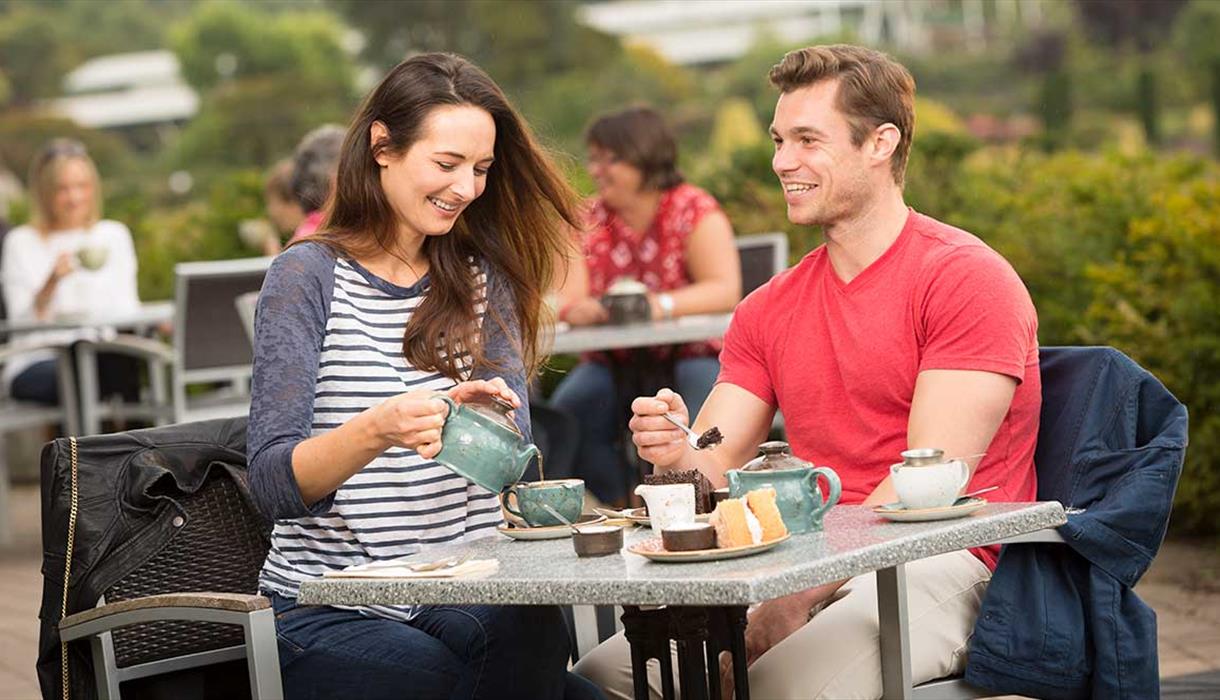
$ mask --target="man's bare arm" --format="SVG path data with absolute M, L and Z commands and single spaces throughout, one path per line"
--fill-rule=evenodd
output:
M 1009 376 L 985 371 L 963 370 L 924 370 L 917 378 L 908 425 L 908 448 L 933 447 L 944 449 L 946 457 L 965 457 L 985 452 L 1007 414 L 1017 387 L 1017 381 Z M 867 505 L 890 503 L 898 500 L 888 475 L 863 502 Z M 977 466 L 978 460 L 968 461 L 972 469 Z

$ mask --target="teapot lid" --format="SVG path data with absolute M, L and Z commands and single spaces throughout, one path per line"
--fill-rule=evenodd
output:
M 472 402 L 464 405 L 474 412 L 487 418 L 497 424 L 505 427 L 517 434 L 522 435 L 514 420 L 507 415 L 515 408 L 510 402 L 498 396 L 490 396 L 486 401 Z
M 797 457 L 791 453 L 789 444 L 783 441 L 768 441 L 759 445 L 760 456 L 746 463 L 740 470 L 745 471 L 756 471 L 790 469 L 810 466 L 809 463 Z

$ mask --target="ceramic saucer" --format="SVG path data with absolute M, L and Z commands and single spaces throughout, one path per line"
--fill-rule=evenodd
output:
M 943 507 L 919 509 L 907 509 L 900 503 L 893 503 L 874 507 L 872 511 L 882 517 L 895 522 L 921 522 L 953 519 L 966 516 L 978 510 L 987 505 L 987 500 L 982 498 L 960 499 L 952 505 Z
M 622 511 L 622 517 L 638 525 L 651 528 L 650 520 L 645 507 L 638 507 L 626 509 Z M 696 522 L 707 522 L 711 513 L 696 514 Z
M 501 533 L 511 538 L 521 540 L 541 540 L 565 538 L 572 536 L 572 530 L 566 525 L 535 527 L 518 527 L 510 525 L 502 525 L 496 528 Z M 589 525 L 603 522 L 607 518 L 598 514 L 582 514 L 576 525 Z
M 660 538 L 654 538 L 628 546 L 627 551 L 658 562 L 701 562 L 723 560 L 747 556 L 767 551 L 777 546 L 790 538 L 791 534 L 786 535 L 767 542 L 730 548 L 716 548 L 710 549 L 672 552 L 664 549 Z

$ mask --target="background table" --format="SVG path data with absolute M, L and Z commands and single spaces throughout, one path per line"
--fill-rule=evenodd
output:
M 732 313 L 693 315 L 665 320 L 619 325 L 574 326 L 564 323 L 556 324 L 556 330 L 551 354 L 560 354 L 632 348 L 698 342 L 722 337 L 727 329 L 732 318 Z
M 836 506 L 827 514 L 824 533 L 797 535 L 770 552 L 734 560 L 688 564 L 660 564 L 629 553 L 589 559 L 576 558 L 569 539 L 528 542 L 498 536 L 426 550 L 418 559 L 429 561 L 451 553 L 473 552 L 476 558 L 498 558 L 501 570 L 491 578 L 476 580 L 386 580 L 318 579 L 301 584 L 299 601 L 303 604 L 363 605 L 452 604 L 596 604 L 727 607 L 748 605 L 877 570 L 885 697 L 909 697 L 910 674 L 903 564 L 919 559 L 1015 538 L 1067 522 L 1059 502 L 991 504 L 968 518 L 924 523 L 889 523 L 862 506 Z M 627 545 L 656 535 L 650 529 L 627 533 Z
M 151 327 L 173 319 L 174 313 L 174 301 L 144 302 L 138 310 L 129 313 L 100 315 L 88 317 L 76 317 L 54 318 L 45 320 L 31 319 L 0 319 L 0 334 L 17 334 L 34 331 L 57 330 L 85 330 L 112 327 L 122 329 L 139 329 Z

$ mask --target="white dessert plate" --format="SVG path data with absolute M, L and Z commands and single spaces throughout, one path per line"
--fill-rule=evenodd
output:
M 677 562 L 703 562 L 730 559 L 752 555 L 770 550 L 792 537 L 790 533 L 779 538 L 757 544 L 735 547 L 671 552 L 664 549 L 660 538 L 654 538 L 628 546 L 627 551 L 654 561 L 670 563 Z

